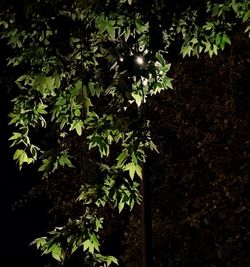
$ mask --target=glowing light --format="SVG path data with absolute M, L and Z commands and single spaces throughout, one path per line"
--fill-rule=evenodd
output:
M 119 58 L 120 62 L 123 62 L 125 60 L 121 57 Z
M 144 58 L 141 56 L 137 56 L 136 59 L 135 59 L 137 64 L 139 65 L 143 65 L 144 63 Z
M 146 86 L 148 83 L 148 79 L 147 78 L 143 78 L 142 81 L 143 86 Z

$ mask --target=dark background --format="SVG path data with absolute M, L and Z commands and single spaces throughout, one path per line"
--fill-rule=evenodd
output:
M 4 69 L 4 62 L 3 57 L 5 48 L 1 47 L 0 60 L 0 70 L 2 74 L 0 81 L 0 123 L 1 127 L 0 136 L 0 167 L 1 171 L 0 178 L 0 209 L 1 213 L 0 220 L 1 237 L 0 246 L 0 265 L 8 263 L 6 266 L 27 266 L 40 266 L 37 264 L 38 254 L 35 248 L 28 245 L 40 233 L 43 226 L 44 217 L 38 206 L 31 203 L 27 205 L 22 205 L 21 198 L 34 184 L 37 178 L 32 168 L 25 169 L 20 172 L 17 165 L 13 160 L 13 150 L 9 148 L 10 144 L 8 140 L 12 130 L 10 126 L 8 126 L 8 114 L 11 109 L 11 104 L 10 100 L 12 97 L 9 88 L 7 88 L 8 81 L 4 80 Z M 19 201 L 19 205 L 14 203 Z

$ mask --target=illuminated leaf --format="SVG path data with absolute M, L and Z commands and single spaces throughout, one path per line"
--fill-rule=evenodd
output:
M 119 214 L 123 209 L 125 204 L 123 203 L 125 202 L 119 202 L 118 206 Z
M 132 163 L 127 163 L 129 164 L 125 165 L 124 171 L 129 171 L 129 175 L 132 180 L 134 179 L 135 172 L 142 180 L 142 169 L 140 165 L 133 163 L 135 162 L 130 162 Z

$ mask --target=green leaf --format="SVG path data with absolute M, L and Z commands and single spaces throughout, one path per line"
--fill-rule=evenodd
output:
M 167 88 L 173 89 L 172 82 L 171 84 L 171 79 L 165 76 L 163 80 L 164 87 Z
M 94 252 L 94 246 L 90 240 L 91 239 L 88 239 L 84 241 L 83 244 L 83 249 L 84 251 L 89 250 L 89 251 L 92 255 Z
M 78 135 L 81 136 L 82 134 L 83 125 L 83 121 L 81 120 L 76 120 L 78 121 L 74 121 L 71 126 L 70 129 L 71 130 L 75 129 Z
M 181 54 L 183 55 L 184 58 L 186 55 L 190 56 L 192 51 L 193 51 L 193 50 L 192 46 L 188 45 L 184 45 L 186 46 L 182 46 L 181 50 Z
M 55 78 L 51 77 L 46 77 L 45 79 L 45 83 L 48 90 L 51 91 L 55 88 Z
M 110 266 L 111 263 L 113 263 L 117 265 L 118 265 L 118 261 L 115 257 L 111 256 L 107 256 L 107 266 Z
M 43 172 L 41 171 L 46 171 L 49 167 L 51 163 L 51 158 L 47 159 L 45 159 L 42 161 L 42 165 L 39 167 L 38 171 Z
M 202 27 L 206 30 L 209 30 L 214 29 L 215 26 L 213 22 L 206 22 L 206 24 Z
M 36 245 L 37 249 L 39 249 L 39 248 L 44 246 L 47 242 L 47 237 L 39 237 L 41 238 L 37 238 L 30 243 L 29 245 Z
M 100 231 L 98 230 L 102 228 L 102 226 L 101 219 L 99 219 L 97 218 L 95 222 L 96 227 L 96 231 Z
M 133 92 L 132 95 L 132 96 L 134 99 L 138 107 L 141 105 L 143 99 L 141 98 L 143 97 L 138 94 Z
M 130 34 L 131 33 L 130 28 L 127 28 L 124 33 L 124 39 L 126 43 L 129 38 Z
M 125 151 L 124 151 L 121 153 L 120 154 L 116 159 L 117 161 L 117 166 L 123 166 L 124 163 L 128 157 L 128 153 Z
M 67 122 L 68 124 L 68 118 L 66 117 L 62 117 L 60 125 L 60 130 L 62 130 L 66 124 Z
M 123 204 L 125 203 L 120 201 L 118 205 L 119 214 L 123 209 L 125 204 Z
M 47 111 L 44 109 L 48 106 L 42 103 L 39 103 L 36 110 L 34 111 L 37 112 L 39 114 L 47 114 Z
M 81 113 L 82 112 L 78 109 L 77 108 L 74 112 L 74 114 L 76 117 L 80 117 Z
M 156 52 L 156 57 L 161 65 L 164 66 L 165 64 L 165 60 L 162 55 L 158 52 L 157 54 Z
M 63 257 L 62 256 L 62 249 L 59 245 L 55 244 L 52 246 L 52 257 L 58 261 L 61 262 Z
M 25 151 L 21 149 L 17 149 L 13 157 L 14 160 L 18 160 L 19 164 L 20 169 L 21 168 L 23 164 L 24 162 L 25 164 L 25 162 L 29 164 L 29 162 L 30 164 L 32 159 L 29 159 L 26 152 Z
M 115 28 L 113 23 L 109 23 L 112 21 L 109 21 L 106 26 L 106 31 L 107 29 L 108 34 L 112 41 L 116 40 L 115 39 Z
M 67 154 L 65 153 L 61 155 L 59 159 L 59 163 L 63 168 L 65 165 L 72 168 L 73 167 L 74 167 L 69 158 Z
M 231 44 L 231 40 L 230 39 L 225 32 L 222 36 L 222 38 L 221 42 L 226 43 L 230 45 Z
M 214 44 L 213 45 L 213 52 L 216 56 L 218 53 L 218 46 Z
M 15 153 L 14 154 L 13 159 L 16 160 L 18 159 L 23 152 L 23 150 L 17 149 Z
M 17 132 L 13 132 L 13 135 L 7 140 L 14 140 L 19 138 L 22 137 L 22 134 Z
M 74 241 L 71 251 L 71 255 L 72 254 L 78 249 L 78 247 Z
M 93 82 L 89 82 L 88 84 L 88 88 L 91 94 L 91 96 L 94 96 L 95 94 L 95 89 L 94 91 L 95 83 Z
M 90 241 L 91 239 L 92 245 L 95 247 L 93 248 L 99 252 L 100 251 L 99 247 L 100 245 L 99 240 L 98 240 L 96 235 L 95 234 L 91 234 L 90 237 Z
M 135 162 L 130 162 L 132 163 L 129 163 L 125 166 L 124 171 L 129 171 L 129 175 L 132 180 L 134 179 L 135 172 L 142 180 L 142 169 L 140 165 L 133 163 Z
M 83 249 L 85 252 L 88 248 L 89 250 L 89 248 L 91 245 L 91 241 L 88 239 L 84 241 L 83 244 Z
M 250 17 L 250 10 L 248 10 L 245 14 L 243 18 L 243 22 L 246 22 Z
M 59 75 L 58 74 L 55 78 L 55 83 L 54 83 L 56 88 L 59 88 L 61 84 L 61 80 Z
M 215 40 L 215 43 L 218 47 L 220 45 L 221 41 L 221 35 L 222 34 L 218 33 Z
M 89 111 L 89 107 L 93 106 L 89 97 L 84 97 L 84 101 L 85 107 L 87 111 L 88 113 Z
M 231 5 L 235 13 L 238 13 L 238 3 L 236 3 L 236 0 L 232 0 Z

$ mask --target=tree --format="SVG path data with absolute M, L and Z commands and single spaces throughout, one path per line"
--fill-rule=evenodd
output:
M 146 160 L 146 151 L 150 149 L 158 151 L 151 137 L 151 123 L 145 115 L 148 99 L 164 90 L 173 88 L 169 72 L 171 67 L 170 62 L 174 57 L 197 56 L 205 52 L 211 57 L 224 49 L 226 44 L 231 44 L 229 34 L 240 26 L 246 34 L 250 34 L 249 17 L 249 3 L 245 1 L 217 1 L 213 4 L 209 1 L 194 1 L 184 5 L 181 1 L 169 4 L 162 1 L 85 1 L 44 1 L 1 4 L 5 8 L 1 15 L 1 31 L 3 38 L 12 49 L 7 64 L 15 70 L 18 90 L 10 117 L 10 122 L 15 128 L 10 140 L 15 148 L 14 158 L 21 168 L 26 164 L 36 164 L 44 179 L 66 179 L 73 178 L 75 184 L 68 200 L 69 205 L 67 215 L 58 221 L 58 226 L 45 237 L 35 239 L 34 244 L 45 254 L 49 254 L 60 262 L 65 262 L 77 250 L 82 250 L 83 262 L 91 266 L 107 266 L 118 261 L 115 257 L 105 255 L 101 252 L 102 234 L 101 230 L 104 222 L 105 213 L 110 207 L 121 212 L 125 209 L 132 210 L 135 204 L 139 204 L 141 200 L 139 189 L 142 177 L 142 165 Z

